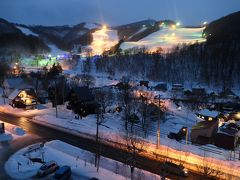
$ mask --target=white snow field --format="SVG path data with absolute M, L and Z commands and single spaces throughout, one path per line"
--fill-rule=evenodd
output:
M 58 48 L 56 45 L 52 44 L 48 44 L 48 46 L 51 50 L 51 53 L 49 53 L 53 56 L 57 56 L 60 55 L 69 54 L 69 52 L 64 51 Z
M 4 123 L 5 127 L 5 133 L 1 134 L 0 135 L 0 143 L 1 143 L 2 142 L 9 142 L 13 140 L 15 140 L 20 137 L 24 136 L 26 133 L 23 129 L 19 127 L 8 123 Z M 2 145 L 0 144 L 0 148 L 1 150 Z M 0 121 L 1 124 L 3 122 L 1 121 Z
M 42 164 L 37 162 L 32 162 L 28 157 L 35 158 L 40 158 L 46 162 L 53 160 L 57 162 L 59 166 L 67 165 L 71 167 L 73 180 L 87 180 L 93 177 L 97 178 L 101 180 L 111 179 L 118 180 L 130 179 L 130 168 L 127 166 L 121 163 L 107 158 L 101 157 L 100 166 L 98 173 L 97 169 L 94 165 L 94 154 L 91 153 L 68 144 L 58 140 L 54 140 L 49 142 L 45 143 L 44 148 L 39 148 L 38 144 L 32 145 L 20 150 L 12 156 L 8 160 L 5 165 L 6 172 L 13 178 L 18 179 L 29 179 L 35 176 L 38 170 Z M 135 174 L 136 178 L 140 176 L 142 180 L 146 179 L 151 180 L 155 180 L 160 178 L 159 176 L 136 168 Z M 38 147 L 33 151 L 28 151 L 32 147 Z M 46 178 L 50 179 L 53 174 L 51 174 L 44 178 L 45 180 Z M 21 164 L 19 168 L 17 164 Z
M 15 26 L 22 31 L 22 33 L 26 34 L 24 35 L 30 35 L 37 36 L 39 35 L 35 33 L 30 30 L 30 29 L 18 26 Z
M 204 27 L 200 28 L 175 28 L 177 29 L 169 28 L 165 28 L 158 30 L 160 31 L 155 32 L 140 40 L 136 42 L 126 42 L 122 43 L 120 48 L 124 50 L 139 47 L 139 48 L 144 47 L 148 49 L 150 51 L 155 51 L 160 47 L 164 50 L 166 51 L 179 44 L 181 44 L 186 43 L 186 44 L 198 42 L 203 42 L 206 40 L 202 37 L 202 33 L 204 29 Z

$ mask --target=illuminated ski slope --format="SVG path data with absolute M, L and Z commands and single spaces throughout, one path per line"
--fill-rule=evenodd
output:
M 146 37 L 136 42 L 125 42 L 121 45 L 121 49 L 124 50 L 136 47 L 146 47 L 149 51 L 153 51 L 157 50 L 160 46 L 163 50 L 168 50 L 173 47 L 179 44 L 186 43 L 186 44 L 198 42 L 204 42 L 205 40 L 206 39 L 202 38 L 202 33 L 204 29 L 204 27 L 200 28 L 173 28 L 167 27 L 153 33 Z
M 91 45 L 90 46 L 92 50 L 92 55 L 100 55 L 105 51 L 109 50 L 110 48 L 118 43 L 118 38 L 117 31 L 115 30 L 111 30 L 106 27 L 108 26 L 103 26 L 102 29 L 96 31 L 92 34 L 93 36 L 93 41 Z

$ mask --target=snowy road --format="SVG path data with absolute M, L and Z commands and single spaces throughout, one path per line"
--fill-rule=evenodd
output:
M 34 123 L 23 117 L 17 117 L 13 115 L 9 114 L 0 113 L 0 118 L 1 120 L 21 127 L 29 133 L 36 134 L 40 136 L 44 137 L 44 140 L 51 140 L 58 139 L 65 142 L 77 147 L 87 150 L 91 152 L 95 152 L 97 148 L 94 138 L 93 139 L 89 139 L 62 131 L 57 129 L 50 128 L 39 124 Z M 101 154 L 106 157 L 125 163 L 127 157 L 131 156 L 130 155 L 130 154 L 123 150 L 117 149 L 113 147 L 107 145 L 101 144 Z M 136 167 L 142 169 L 146 170 L 153 173 L 159 174 L 161 167 L 161 165 L 159 161 L 158 161 L 141 156 L 138 156 L 137 159 Z M 200 179 L 201 175 L 190 172 L 190 177 L 187 179 Z

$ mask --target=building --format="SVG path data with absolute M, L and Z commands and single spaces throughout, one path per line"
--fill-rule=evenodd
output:
M 218 128 L 218 120 L 214 120 L 210 121 L 202 121 L 198 123 L 194 126 L 192 127 L 190 135 L 191 140 L 193 143 L 202 144 L 207 144 L 211 142 L 212 142 L 214 134 L 217 132 Z
M 158 84 L 153 88 L 157 91 L 167 91 L 167 83 L 162 82 Z
M 6 78 L 3 83 L 4 93 L 7 98 L 14 90 L 18 89 L 33 88 L 34 88 L 34 85 L 31 83 L 27 81 L 22 78 L 16 77 L 18 78 Z
M 31 88 L 27 89 L 16 89 L 10 94 L 8 98 L 9 100 L 9 105 L 10 105 L 15 108 L 16 107 L 18 108 L 33 109 L 36 107 L 37 101 L 37 97 L 35 91 Z
M 181 84 L 173 84 L 172 87 L 172 91 L 183 91 L 184 90 L 184 86 Z
M 233 150 L 236 146 L 237 147 L 240 142 L 240 128 L 236 123 L 230 122 L 231 123 L 226 123 L 219 127 L 219 128 L 215 136 L 214 141 L 215 145 L 222 148 L 229 149 Z
M 213 111 L 206 109 L 202 109 L 204 110 L 199 111 L 196 115 L 203 120 L 209 121 L 216 120 L 218 118 L 219 114 L 219 112 L 217 111 L 211 110 Z
M 97 104 L 95 101 L 95 99 L 91 90 L 87 87 L 76 87 L 71 90 L 69 94 L 69 102 L 68 109 L 72 109 L 74 113 L 79 115 L 80 117 L 84 117 L 88 115 L 89 114 L 94 114 L 96 111 Z
M 205 96 L 206 94 L 205 88 L 201 87 L 196 87 L 192 88 L 192 95 L 195 96 Z
M 148 88 L 149 86 L 149 81 L 146 81 L 142 80 L 138 83 L 140 83 L 140 86 L 144 86 Z
M 218 94 L 220 95 L 218 96 L 225 98 L 235 98 L 236 96 L 236 94 L 231 91 L 232 90 L 228 88 L 226 89 Z

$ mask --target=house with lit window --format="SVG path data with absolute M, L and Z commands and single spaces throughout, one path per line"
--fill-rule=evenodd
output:
M 240 142 L 240 126 L 235 123 L 230 121 L 231 122 L 225 123 L 221 126 L 219 128 L 215 136 L 214 141 L 215 145 L 222 148 L 229 149 L 233 150 L 234 148 L 238 147 L 238 146 Z
M 173 84 L 172 87 L 172 91 L 183 91 L 184 89 L 184 88 L 183 84 Z
M 192 143 L 203 144 L 207 144 L 212 142 L 214 136 L 218 130 L 218 120 L 214 120 L 210 121 L 202 121 L 193 126 L 191 130 L 190 136 Z
M 15 108 L 33 109 L 36 107 L 37 101 L 37 97 L 35 92 L 34 89 L 30 88 L 26 89 L 15 89 L 8 97 L 9 101 L 9 105 L 10 105 Z
M 206 109 L 204 109 L 202 110 L 197 113 L 196 112 L 197 117 L 201 118 L 202 120 L 211 121 L 216 120 L 218 118 L 219 114 L 219 112 L 217 111 L 211 110 L 213 111 Z

